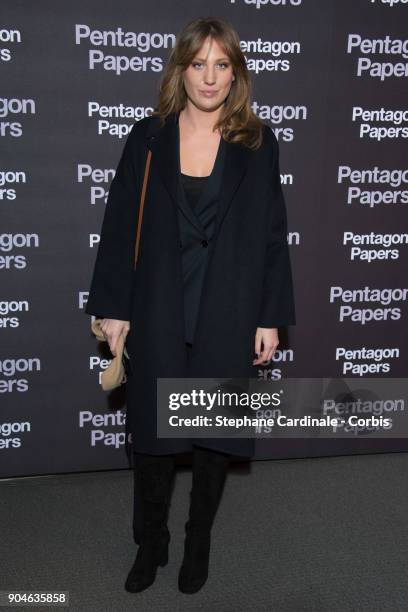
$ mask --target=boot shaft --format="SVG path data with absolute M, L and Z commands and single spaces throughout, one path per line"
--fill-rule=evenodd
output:
M 199 528 L 203 531 L 207 531 L 211 529 L 222 496 L 229 465 L 229 455 L 223 454 L 210 450 L 199 447 L 195 447 L 193 456 L 192 487 L 190 493 L 190 507 L 188 524 L 186 528 Z
M 135 488 L 141 505 L 142 523 L 142 532 L 154 530 L 167 529 L 167 518 L 172 488 L 175 469 L 175 457 L 171 455 L 157 456 L 149 455 L 141 453 L 134 453 L 134 478 Z

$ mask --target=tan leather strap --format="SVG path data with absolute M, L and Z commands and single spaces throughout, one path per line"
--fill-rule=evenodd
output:
M 138 219 L 136 238 L 135 251 L 135 267 L 138 259 L 140 238 L 141 232 L 142 220 L 144 204 L 147 185 L 150 167 L 151 155 L 153 154 L 149 148 L 148 152 L 146 162 L 142 189 L 139 208 Z

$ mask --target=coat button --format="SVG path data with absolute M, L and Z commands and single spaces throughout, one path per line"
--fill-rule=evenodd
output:
M 205 239 L 201 241 L 202 248 L 203 247 L 207 247 L 208 245 L 208 241 Z

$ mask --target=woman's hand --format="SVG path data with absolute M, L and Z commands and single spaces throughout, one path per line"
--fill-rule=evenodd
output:
M 277 328 L 262 328 L 258 327 L 256 331 L 255 340 L 255 353 L 259 356 L 253 360 L 253 365 L 257 365 L 262 364 L 262 362 L 271 360 L 276 349 L 279 343 L 278 330 Z M 261 343 L 263 343 L 263 349 L 261 353 Z
M 118 339 L 121 334 L 123 334 L 125 339 L 130 328 L 130 321 L 125 321 L 106 318 L 102 320 L 100 327 L 107 341 L 108 341 L 110 350 L 113 355 L 116 356 L 116 347 Z

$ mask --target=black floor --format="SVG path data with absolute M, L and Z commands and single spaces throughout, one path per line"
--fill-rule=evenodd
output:
M 253 462 L 246 473 L 238 465 L 231 468 L 213 530 L 213 541 L 209 580 L 195 596 L 178 593 L 177 575 L 182 556 L 183 528 L 187 516 L 191 474 L 188 467 L 178 467 L 170 515 L 170 563 L 159 570 L 155 584 L 143 593 L 129 594 L 122 587 L 137 550 L 132 540 L 132 474 L 130 470 L 5 480 L 0 480 L 1 532 L 0 590 L 64 590 L 70 593 L 70 611 L 120 612 L 130 610 L 153 612 L 197 611 L 244 612 L 408 612 L 408 453 L 383 454 Z

